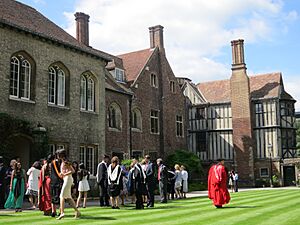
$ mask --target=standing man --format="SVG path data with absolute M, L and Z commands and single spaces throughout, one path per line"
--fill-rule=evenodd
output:
M 167 169 L 165 165 L 163 165 L 163 161 L 160 157 L 158 160 L 157 158 L 158 172 L 159 190 L 160 191 L 161 203 L 167 203 L 167 187 L 168 177 L 168 173 Z
M 0 156 L 0 209 L 4 209 L 5 199 L 5 191 L 6 187 L 5 180 L 6 172 L 6 168 L 4 166 L 3 158 L 4 157 Z
M 214 205 L 218 208 L 222 208 L 222 205 L 229 203 L 230 199 L 230 196 L 227 187 L 227 173 L 224 166 L 224 159 L 219 159 L 217 164 L 211 166 L 208 177 L 208 198 L 212 200 Z
M 148 195 L 147 198 L 148 198 L 147 207 L 154 207 L 154 192 L 156 184 L 156 181 L 154 176 L 155 170 L 154 164 L 150 161 L 150 157 L 151 156 L 147 155 L 145 157 L 146 166 L 145 164 L 146 183 L 146 186 Z
M 233 176 L 233 180 L 234 190 L 236 192 L 238 192 L 238 181 L 239 177 L 238 179 L 238 174 L 236 171 Z
M 146 176 L 140 164 L 137 159 L 133 159 L 134 166 L 133 168 L 132 175 L 131 177 L 132 181 L 130 181 L 133 185 L 135 187 L 133 187 L 136 198 L 136 209 L 144 209 L 143 200 L 143 195 L 145 191 L 145 184 Z
M 109 202 L 108 187 L 108 176 L 107 169 L 109 162 L 109 156 L 104 154 L 102 162 L 98 164 L 97 171 L 97 184 L 99 185 L 99 189 L 100 205 L 101 207 L 105 206 L 109 206 Z

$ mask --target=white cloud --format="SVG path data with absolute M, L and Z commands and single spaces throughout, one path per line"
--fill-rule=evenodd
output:
M 300 95 L 299 80 L 300 74 L 292 77 L 289 77 L 289 79 L 285 79 L 285 78 L 284 74 L 283 77 L 285 89 L 290 95 L 292 95 L 295 100 L 297 100 L 296 104 L 295 105 L 295 109 L 296 111 L 300 111 Z
M 296 11 L 283 12 L 283 0 L 228 0 L 224 1 L 216 0 L 188 0 L 184 1 L 164 0 L 88 0 L 82 1 L 78 0 L 74 8 L 78 11 L 84 12 L 90 15 L 90 45 L 101 50 L 114 54 L 124 53 L 149 47 L 148 27 L 159 24 L 164 26 L 164 37 L 167 56 L 176 76 L 188 76 L 196 83 L 210 80 L 230 78 L 230 53 L 224 53 L 224 46 L 228 52 L 231 40 L 240 38 L 245 39 L 245 44 L 272 40 L 273 33 L 286 32 L 286 24 L 297 19 L 298 15 Z M 75 36 L 75 27 L 74 12 L 65 12 L 69 24 L 66 30 Z M 228 62 L 224 64 L 217 62 L 216 58 L 225 54 L 229 56 Z

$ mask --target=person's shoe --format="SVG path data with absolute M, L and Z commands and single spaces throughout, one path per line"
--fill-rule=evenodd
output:
M 113 206 L 112 205 L 112 209 L 115 209 L 117 207 Z
M 81 213 L 78 211 L 76 211 L 75 216 L 74 218 L 77 219 L 81 216 Z
M 222 208 L 222 205 L 215 205 L 216 208 Z
M 120 209 L 119 206 L 116 206 L 115 209 Z
M 164 200 L 159 203 L 168 203 L 166 202 L 168 201 Z
M 63 218 L 64 218 L 64 213 L 63 213 L 61 214 L 60 215 L 60 216 L 55 219 L 60 220 Z
M 57 215 L 56 212 L 52 212 L 51 215 L 51 217 L 55 217 Z

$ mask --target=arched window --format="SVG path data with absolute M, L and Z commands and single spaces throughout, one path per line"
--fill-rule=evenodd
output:
M 65 97 L 66 81 L 65 72 L 58 66 L 51 66 L 48 71 L 49 78 L 48 79 L 48 103 L 57 105 L 61 106 L 65 106 Z
M 132 117 L 131 119 L 132 124 L 132 128 L 134 128 L 140 130 L 141 130 L 142 126 L 142 122 L 141 113 L 139 109 L 136 108 L 132 110 L 132 115 L 131 113 Z
M 81 106 L 81 110 L 90 111 L 95 111 L 95 83 L 93 79 L 90 75 L 86 74 L 82 75 L 81 74 L 80 94 Z
M 13 56 L 11 59 L 10 80 L 10 96 L 29 100 L 30 98 L 30 87 L 32 71 L 31 65 L 29 61 L 22 55 L 16 55 L 18 56 Z
M 117 128 L 115 129 L 121 130 L 122 126 L 122 118 L 120 106 L 115 103 L 113 103 L 109 106 L 108 113 L 108 124 L 110 128 Z

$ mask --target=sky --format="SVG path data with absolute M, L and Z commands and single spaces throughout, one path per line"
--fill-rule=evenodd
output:
M 230 78 L 232 58 L 231 53 L 231 40 L 244 39 L 245 51 L 245 59 L 248 75 L 276 72 L 282 72 L 285 90 L 297 100 L 295 107 L 296 111 L 300 111 L 300 9 L 300 1 L 296 0 L 189 0 L 182 1 L 168 0 L 27 0 L 18 0 L 36 9 L 52 21 L 74 36 L 76 32 L 74 12 L 83 12 L 90 15 L 90 45 L 95 48 L 116 55 L 143 49 L 149 48 L 149 32 L 148 27 L 160 24 L 164 27 L 164 43 L 167 57 L 176 76 L 189 78 L 195 83 Z

